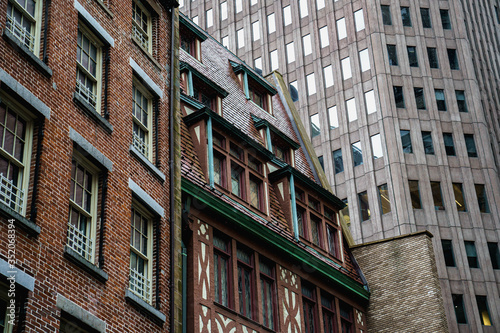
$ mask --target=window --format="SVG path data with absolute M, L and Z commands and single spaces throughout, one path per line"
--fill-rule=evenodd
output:
M 337 107 L 335 106 L 328 108 L 329 121 L 330 129 L 334 129 L 339 127 L 339 124 L 337 112 Z
M 402 21 L 403 26 L 409 27 L 413 26 L 412 25 L 409 7 L 401 7 L 401 11 Z
M 325 171 L 324 164 L 324 160 L 323 156 L 318 156 L 318 161 L 320 164 L 323 170 L 324 171 Z
M 383 185 L 378 186 L 378 190 L 380 207 L 382 214 L 386 214 L 390 212 L 391 212 L 391 206 L 389 196 L 389 192 L 387 184 L 383 184 Z
M 152 294 L 153 250 L 153 227 L 152 216 L 141 206 L 135 202 L 132 207 L 131 235 L 130 244 L 130 263 L 129 286 L 129 290 L 147 303 L 152 304 Z
M 300 17 L 300 18 L 304 18 L 304 17 L 308 16 L 308 11 L 307 0 L 299 0 Z
M 269 261 L 261 257 L 259 264 L 260 271 L 261 293 L 261 299 L 262 303 L 261 305 L 263 316 L 263 325 L 271 330 L 275 330 L 277 326 L 275 322 L 277 318 L 277 314 L 276 295 L 275 265 Z
M 206 12 L 206 27 L 207 29 L 213 26 L 213 11 L 212 9 L 208 9 Z
M 98 186 L 98 170 L 86 160 L 78 153 L 74 151 L 71 172 L 69 215 L 67 241 L 67 246 L 94 265 L 95 255 L 97 208 Z
M 317 10 L 320 10 L 324 8 L 325 6 L 325 0 L 316 0 L 316 4 Z
M 302 281 L 303 313 L 303 317 L 305 329 L 304 333 L 316 333 L 317 320 L 316 299 L 316 291 L 314 286 L 310 285 L 304 281 Z
M 369 90 L 371 91 L 365 92 L 365 101 L 367 114 L 371 114 L 376 112 L 377 111 L 377 107 L 376 103 L 375 94 L 373 90 Z
M 396 45 L 387 44 L 387 48 L 389 64 L 392 66 L 398 66 L 398 60 L 397 56 Z
M 410 131 L 408 130 L 400 130 L 401 139 L 402 143 L 402 148 L 404 153 L 413 153 L 411 140 Z
M 260 22 L 258 21 L 256 21 L 252 23 L 252 35 L 253 41 L 256 41 L 260 39 Z
M 448 267 L 456 267 L 453 250 L 452 240 L 448 240 L 442 239 L 441 242 L 445 261 L 445 265 Z
M 229 48 L 229 38 L 228 36 L 224 36 L 223 38 L 222 36 L 221 43 L 224 47 Z
M 133 146 L 148 159 L 151 160 L 153 155 L 152 150 L 153 145 L 152 142 L 152 103 L 152 96 L 137 80 L 133 80 L 133 108 L 132 112 L 133 124 Z
M 430 181 L 431 186 L 431 190 L 433 198 L 435 210 L 443 210 L 445 209 L 443 200 L 442 199 L 442 194 L 440 184 L 440 182 L 434 182 Z
M 307 85 L 308 95 L 310 96 L 316 94 L 316 85 L 314 72 L 306 76 L 307 81 Z
M 447 49 L 447 53 L 450 66 L 450 69 L 455 70 L 459 70 L 459 64 L 456 49 Z
M 423 28 L 432 28 L 432 24 L 431 21 L 430 12 L 429 8 L 420 8 L 421 17 L 422 21 Z
M 381 5 L 382 18 L 384 26 L 385 25 L 392 25 L 392 22 L 390 10 L 390 6 L 388 5 Z
M 418 60 L 416 48 L 415 46 L 407 46 L 407 50 L 409 62 L 410 67 L 419 67 L 418 62 Z
M 310 217 L 311 238 L 311 242 L 315 245 L 319 247 L 323 247 L 322 232 L 322 220 L 314 215 L 311 214 Z
M 271 14 L 267 16 L 268 26 L 268 34 L 274 33 L 276 30 L 275 18 L 275 14 L 273 13 L 271 13 Z
M 258 71 L 262 72 L 262 58 L 260 57 L 254 59 L 254 68 Z
M 43 2 L 44 1 L 26 0 L 9 0 L 7 3 L 7 14 L 6 29 L 16 38 L 32 52 L 37 56 L 39 52 L 39 43 L 41 27 L 40 20 Z
M 198 16 L 194 16 L 193 18 L 192 16 L 192 20 L 197 26 L 198 24 L 198 20 L 199 20 Z
M 287 62 L 290 63 L 294 62 L 295 60 L 294 43 L 295 42 L 292 42 L 286 45 Z
M 244 316 L 252 319 L 254 316 L 254 308 L 253 304 L 254 294 L 253 288 L 254 284 L 253 269 L 253 252 L 241 246 L 238 246 L 237 251 L 237 259 L 238 283 L 239 305 L 239 310 L 240 314 Z
M 372 136 L 371 137 L 371 141 L 373 158 L 376 159 L 383 157 L 383 152 L 381 139 L 381 135 L 380 134 L 376 134 Z
M 214 253 L 214 278 L 215 302 L 227 307 L 232 308 L 232 304 L 231 283 L 232 279 L 231 260 L 231 241 L 214 231 L 213 239 Z
M 339 304 L 340 313 L 341 321 L 341 331 L 347 333 L 353 333 L 354 326 L 353 319 L 353 311 L 352 307 L 345 303 L 340 301 Z
M 350 58 L 348 57 L 347 57 L 343 59 L 342 58 L 341 62 L 343 78 L 345 80 L 350 79 L 352 76 L 352 74 L 350 62 Z
M 100 107 L 101 85 L 102 49 L 102 45 L 98 40 L 86 27 L 79 23 L 77 49 L 77 56 L 76 95 L 84 101 L 92 109 L 98 111 Z
M 256 177 L 250 175 L 249 180 L 249 201 L 250 205 L 262 211 L 265 210 L 263 190 L 263 181 Z M 249 165 L 251 168 L 251 163 L 249 160 Z M 258 166 L 258 164 L 254 165 Z
M 418 180 L 410 180 L 408 181 L 409 185 L 410 195 L 412 203 L 412 208 L 415 209 L 421 209 L 422 207 L 420 197 Z
M 451 156 L 456 156 L 453 139 L 452 133 L 443 133 L 443 137 L 446 154 L 446 155 Z
M 279 67 L 278 51 L 276 50 L 274 50 L 270 52 L 270 60 L 271 70 L 273 71 L 278 69 Z
M 477 151 L 474 139 L 474 135 L 472 134 L 464 134 L 464 137 L 468 155 L 468 157 L 478 157 Z
M 299 100 L 299 98 L 297 86 L 297 81 L 292 81 L 294 82 L 290 82 L 289 87 L 290 94 L 293 102 L 295 102 Z
M 440 15 L 443 29 L 446 30 L 450 30 L 451 28 L 451 22 L 449 14 L 449 10 L 445 9 L 440 9 Z
M 465 247 L 468 263 L 470 268 L 479 268 L 479 265 L 477 253 L 474 241 L 465 241 Z
M 335 170 L 335 175 L 344 171 L 343 160 L 341 148 L 337 150 L 333 151 L 332 156 L 333 154 L 333 159 Z
M 359 52 L 359 55 L 361 67 L 361 72 L 364 72 L 370 70 L 371 67 L 369 57 L 368 49 L 364 49 Z
M 435 89 L 435 96 L 437 105 L 437 109 L 440 111 L 447 111 L 447 108 L 445 98 L 444 90 L 440 89 Z
M 424 89 L 422 88 L 414 88 L 414 92 L 417 109 L 421 110 L 425 110 L 426 108 L 426 106 L 424 94 Z
M 363 9 L 360 9 L 354 12 L 354 16 L 356 31 L 357 32 L 361 31 L 365 29 L 365 24 L 363 14 Z
M 396 108 L 405 108 L 405 105 L 403 93 L 403 87 L 399 86 L 393 86 L 394 96 L 395 100 Z
M 11 305 L 10 300 L 14 298 L 9 297 L 9 285 L 0 282 L 0 332 L 5 333 L 12 333 L 13 329 L 12 320 L 10 316 L 10 310 L 8 307 Z
M 227 1 L 223 1 L 225 2 L 220 3 L 220 15 L 221 21 L 226 20 L 228 17 L 228 10 Z
M 325 88 L 327 88 L 333 86 L 334 84 L 333 69 L 332 65 L 329 65 L 325 67 L 324 66 L 323 71 L 325 84 Z
M 337 28 L 338 40 L 341 40 L 347 37 L 347 33 L 346 26 L 345 18 L 342 18 L 338 20 L 337 19 L 336 24 Z
M 241 167 L 234 163 L 231 163 L 231 193 L 243 199 L 245 199 L 244 195 L 245 189 L 245 184 L 244 171 Z
M 439 68 L 439 66 L 437 52 L 436 48 L 432 47 L 428 47 L 427 50 L 428 57 L 429 63 L 430 68 L 435 68 L 435 69 Z
M 465 92 L 462 90 L 457 90 L 455 91 L 457 102 L 459 112 L 468 112 L 468 110 L 465 97 Z
M 489 242 L 487 243 L 490 257 L 493 269 L 500 269 L 500 254 L 499 250 L 498 243 Z
M 291 8 L 291 7 L 292 6 L 288 5 L 287 6 L 283 8 L 283 16 L 284 26 L 287 26 L 291 24 L 292 23 Z
M 422 138 L 424 150 L 425 154 L 434 155 L 434 150 L 431 132 L 423 131 L 422 132 Z
M 237 31 L 237 44 L 238 48 L 243 48 L 245 46 L 244 29 L 242 28 Z
M 456 206 L 457 206 L 457 211 L 462 212 L 466 212 L 467 210 L 464 193 L 463 191 L 463 187 L 461 183 L 453 183 L 453 188 Z
M 132 3 L 133 10 L 132 13 L 132 35 L 139 44 L 146 50 L 150 53 L 152 53 L 152 19 L 150 14 L 148 10 L 139 2 L 134 0 Z M 208 11 L 207 13 L 207 19 L 208 17 Z
M 477 306 L 481 320 L 481 324 L 484 326 L 492 326 L 491 318 L 489 312 L 487 301 L 487 296 L 482 296 L 476 295 Z
M 490 213 L 488 201 L 487 199 L 485 185 L 483 184 L 475 184 L 475 189 L 479 208 L 481 213 Z
M 251 6 L 258 4 L 258 0 L 251 0 L 250 5 L 251 3 Z
M 351 122 L 357 120 L 357 114 L 355 98 L 353 98 L 346 101 L 346 103 L 347 113 L 349 122 Z
M 340 260 L 341 258 L 340 248 L 339 235 L 339 230 L 336 229 L 329 224 L 326 224 L 327 233 L 328 245 L 328 252 L 333 256 Z M 326 215 L 326 207 L 325 209 L 325 217 Z M 333 218 L 333 211 L 331 217 Z
M 225 167 L 226 163 L 225 164 L 225 159 L 222 155 L 216 154 L 214 154 L 213 162 L 214 174 L 214 183 L 223 187 L 226 187 L 226 182 L 225 177 L 226 171 Z
M 453 305 L 455 310 L 456 319 L 458 324 L 467 324 L 467 322 L 464 304 L 463 299 L 463 295 L 456 294 L 452 294 Z
M 352 147 L 353 161 L 355 167 L 363 164 L 363 158 L 362 154 L 361 145 L 360 141 L 357 142 L 352 144 L 351 147 Z
M 321 134 L 320 126 L 319 113 L 315 114 L 310 117 L 311 131 L 311 138 L 313 138 Z
M 304 56 L 306 56 L 312 54 L 312 51 L 311 38 L 309 34 L 302 37 L 303 44 L 303 48 Z
M 235 0 L 235 7 L 236 13 L 238 13 L 242 11 L 243 10 L 242 6 L 243 2 L 243 0 Z
M 320 39 L 320 44 L 321 48 L 323 48 L 329 46 L 329 41 L 328 26 L 325 26 L 319 29 Z
M 334 297 L 327 293 L 323 291 L 321 293 L 321 301 L 323 317 L 323 324 L 325 333 L 332 333 L 337 332 L 337 318 L 335 312 L 335 301 Z

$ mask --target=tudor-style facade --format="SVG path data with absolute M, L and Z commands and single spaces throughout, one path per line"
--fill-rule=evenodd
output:
M 369 295 L 362 276 L 344 238 L 338 212 L 345 205 L 316 181 L 314 172 L 277 89 L 211 38 L 204 37 L 188 19 L 181 17 L 180 39 L 184 31 L 199 47 L 198 57 L 194 57 L 189 48 L 180 50 L 181 72 L 182 185 L 185 301 L 187 331 L 194 332 L 358 332 L 366 331 L 365 314 Z

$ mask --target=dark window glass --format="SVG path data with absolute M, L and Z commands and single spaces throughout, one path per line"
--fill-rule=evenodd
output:
M 489 312 L 487 301 L 487 297 L 486 296 L 482 296 L 476 295 L 477 306 L 481 320 L 481 324 L 484 326 L 492 326 L 491 318 Z
M 362 221 L 365 221 L 370 219 L 370 215 L 371 215 L 369 207 L 368 198 L 367 192 L 365 191 L 358 194 L 358 199 L 360 207 L 360 212 Z
M 344 170 L 342 154 L 341 148 L 337 150 L 333 151 L 332 156 L 333 154 L 333 158 L 335 169 L 335 174 L 345 171 Z
M 382 17 L 384 26 L 385 25 L 392 25 L 392 22 L 390 10 L 390 6 L 388 5 L 381 5 Z
M 385 214 L 391 212 L 391 206 L 389 196 L 389 192 L 387 184 L 383 184 L 383 185 L 378 186 L 379 200 L 382 214 Z
M 239 248 L 237 249 L 238 269 L 238 286 L 239 300 L 240 314 L 249 318 L 253 318 L 253 255 L 252 251 L 245 249 Z
M 439 64 L 438 59 L 437 52 L 436 48 L 428 47 L 427 50 L 428 57 L 429 63 L 430 68 L 439 68 Z
M 268 328 L 273 330 L 275 329 L 276 307 L 276 287 L 274 269 L 274 264 L 265 260 L 261 259 L 259 267 L 260 267 L 261 295 L 262 304 L 263 320 L 263 325 Z
M 454 267 L 456 266 L 454 256 L 452 242 L 451 240 L 441 240 L 443 251 L 446 266 L 450 267 Z
M 310 118 L 311 134 L 311 138 L 313 138 L 320 135 L 321 134 L 320 123 L 319 115 L 318 113 L 313 115 Z
M 440 186 L 440 182 L 431 182 L 431 189 L 434 203 L 435 209 L 436 210 L 444 210 L 444 204 L 442 199 L 442 195 Z
M 231 269 L 230 242 L 221 236 L 214 234 L 213 240 L 214 248 L 214 272 L 215 302 L 231 308 L 230 300 L 231 280 Z
M 441 111 L 447 111 L 446 103 L 445 98 L 444 90 L 440 89 L 435 89 L 435 96 L 438 110 Z
M 457 206 L 457 210 L 462 212 L 466 212 L 467 210 L 464 193 L 463 190 L 463 185 L 460 183 L 453 183 L 453 188 L 456 205 Z
M 414 91 L 417 109 L 423 110 L 421 109 L 426 109 L 426 105 L 424 96 L 424 92 L 423 88 L 414 88 Z
M 465 97 L 465 92 L 461 90 L 455 90 L 457 102 L 459 112 L 468 112 L 468 110 Z
M 443 29 L 447 30 L 451 29 L 451 23 L 449 13 L 449 11 L 445 9 L 440 9 L 440 13 L 442 25 Z
M 454 306 L 457 323 L 462 324 L 467 324 L 467 322 L 464 304 L 463 299 L 463 295 L 452 294 L 453 304 Z
M 422 23 L 423 27 L 426 28 L 432 28 L 430 13 L 430 12 L 429 8 L 420 8 Z
M 422 208 L 419 191 L 419 185 L 417 180 L 410 180 L 408 181 L 409 183 L 410 195 L 412 202 L 412 208 L 416 209 L 420 209 Z
M 478 205 L 481 213 L 490 213 L 489 206 L 486 194 L 485 185 L 483 184 L 475 184 L 475 188 L 478 202 Z
M 398 60 L 396 46 L 397 45 L 387 44 L 387 48 L 389 64 L 392 66 L 398 66 Z
M 325 333 L 337 333 L 337 318 L 335 312 L 335 302 L 334 297 L 327 293 L 323 291 L 321 293 L 321 300 L 323 316 L 323 324 Z
M 344 333 L 353 333 L 354 331 L 353 316 L 353 311 L 352 307 L 347 304 L 343 302 L 339 302 L 339 306 L 341 321 L 341 332 Z
M 412 26 L 410 12 L 410 8 L 408 7 L 401 7 L 401 13 L 403 26 L 411 27 Z
M 498 6 L 494 6 L 496 18 L 497 18 L 497 23 L 500 24 L 500 14 Z
M 400 130 L 401 139 L 402 143 L 403 152 L 406 153 L 413 153 L 412 148 L 412 146 L 410 132 L 409 130 Z
M 410 68 L 411 67 L 418 67 L 418 59 L 417 55 L 416 48 L 415 46 L 407 46 L 407 50 L 409 61 Z
M 318 160 L 324 172 L 324 160 L 323 156 L 318 156 Z
M 358 166 L 363 164 L 363 157 L 361 147 L 361 145 L 359 141 L 351 145 L 352 149 L 353 159 L 354 166 Z
M 337 229 L 327 224 L 328 249 L 330 254 L 337 258 L 340 258 L 339 240 L 338 233 Z
M 405 105 L 403 91 L 403 87 L 399 86 L 393 86 L 394 95 L 395 99 L 396 107 L 399 108 L 405 108 Z
M 305 333 L 316 333 L 316 324 L 317 318 L 316 307 L 316 294 L 313 286 L 311 286 L 303 282 L 302 284 L 303 306 L 304 323 L 305 329 Z
M 459 70 L 459 64 L 456 49 L 447 49 L 447 51 L 450 67 L 453 70 Z
M 306 227 L 307 229 L 307 224 L 305 210 L 299 207 L 297 207 L 297 218 L 298 226 L 299 236 L 306 238 L 307 236 L 307 232 Z
M 446 154 L 449 156 L 456 156 L 453 139 L 452 133 L 443 133 L 443 137 L 445 148 Z
M 488 248 L 492 265 L 493 269 L 500 269 L 500 254 L 499 250 L 498 243 L 496 243 L 488 242 Z
M 478 156 L 475 143 L 473 134 L 464 134 L 464 137 L 468 155 L 468 157 L 476 157 Z
M 470 268 L 479 268 L 479 265 L 477 253 L 474 241 L 465 241 L 465 246 L 468 263 Z
M 425 154 L 428 154 L 433 155 L 434 153 L 433 143 L 432 138 L 431 132 L 422 131 L 422 137 L 424 149 Z

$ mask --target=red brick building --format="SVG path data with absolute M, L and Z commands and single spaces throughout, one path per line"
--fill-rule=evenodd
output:
M 365 315 L 369 294 L 360 271 L 349 249 L 339 221 L 339 211 L 345 204 L 321 186 L 317 172 L 298 132 L 285 99 L 286 92 L 276 88 L 274 75 L 267 81 L 185 17 L 180 16 L 180 54 L 182 133 L 182 166 L 184 273 L 187 332 L 366 332 Z
M 171 251 L 175 201 L 170 190 L 174 191 L 176 167 L 171 158 L 179 143 L 175 141 L 175 96 L 178 92 L 173 84 L 178 73 L 172 50 L 176 50 L 175 1 L 171 0 L 0 0 L 0 145 L 0 332 L 149 332 L 172 331 L 175 322 Z M 8 279 L 14 274 L 15 284 Z

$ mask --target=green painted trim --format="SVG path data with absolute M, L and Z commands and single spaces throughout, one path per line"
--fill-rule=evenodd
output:
M 196 26 L 193 22 L 183 15 L 179 15 L 179 23 L 185 27 L 194 34 L 202 41 L 205 41 L 208 37 L 207 35 L 198 28 Z
M 368 301 L 370 294 L 362 285 L 340 272 L 302 248 L 293 243 L 289 240 L 278 234 L 236 209 L 231 205 L 223 201 L 184 178 L 182 178 L 181 187 L 183 192 L 196 198 L 199 202 L 207 205 L 209 209 L 219 214 L 224 218 L 230 220 L 232 224 L 241 228 L 246 232 L 272 246 L 299 262 L 307 263 L 314 271 L 331 281 L 335 285 L 343 288 L 352 295 L 359 298 L 364 301 Z
M 268 93 L 274 96 L 277 92 L 276 88 L 274 87 L 267 81 L 261 76 L 255 73 L 254 71 L 243 64 L 240 64 L 230 60 L 230 63 L 232 67 L 235 74 L 242 72 L 246 73 L 251 79 L 255 81 L 260 85 L 267 90 Z M 247 76 L 246 81 L 249 80 Z
M 204 108 L 206 108 L 206 106 L 201 103 L 200 102 L 195 100 L 191 97 L 182 93 L 180 95 L 180 99 L 181 101 L 186 103 L 195 108 L 198 110 L 200 110 Z
M 299 240 L 298 219 L 297 215 L 296 198 L 294 180 L 293 173 L 292 175 L 291 173 L 289 182 L 290 186 L 291 199 L 292 215 L 292 219 L 294 231 L 294 236 L 297 241 Z
M 213 150 L 213 138 L 212 123 L 212 119 L 210 116 L 207 121 L 207 137 L 208 145 L 207 149 L 208 155 L 208 161 L 209 181 L 209 185 L 214 188 L 214 167 L 213 163 L 214 159 Z
M 191 97 L 195 96 L 194 95 L 194 91 L 192 75 L 192 71 L 188 71 L 188 95 Z
M 249 73 L 245 72 L 243 74 L 243 88 L 246 99 L 248 100 L 250 99 L 250 95 L 248 81 L 248 74 Z
M 189 64 L 185 62 L 181 61 L 180 64 L 180 70 L 181 72 L 186 71 L 188 71 L 190 76 L 189 78 L 191 87 L 192 85 L 192 75 L 193 75 L 197 78 L 202 81 L 213 89 L 220 95 L 225 98 L 228 94 L 228 92 L 224 89 L 201 73 L 196 69 Z M 189 95 L 192 96 L 192 94 Z
M 252 118 L 254 122 L 255 127 L 258 129 L 265 127 L 269 128 L 271 131 L 282 139 L 288 144 L 295 150 L 300 148 L 300 144 L 290 138 L 273 125 L 266 120 L 264 119 L 259 118 L 253 115 L 252 114 Z
M 274 155 L 272 141 L 270 130 L 271 129 L 267 126 L 265 129 L 266 131 L 266 135 L 267 147 L 269 151 L 273 152 Z M 257 129 L 259 129 L 258 127 Z

